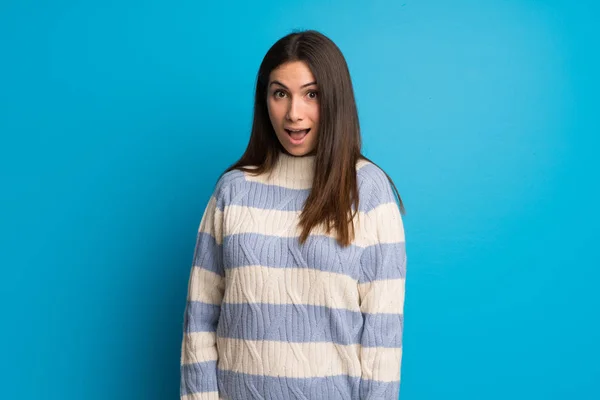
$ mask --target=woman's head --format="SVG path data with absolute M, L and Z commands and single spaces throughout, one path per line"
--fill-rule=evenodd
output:
M 313 30 L 290 33 L 274 43 L 263 58 L 257 75 L 252 129 L 247 149 L 239 160 L 225 171 L 238 169 L 255 174 L 261 174 L 272 170 L 281 152 L 286 152 L 293 156 L 315 155 L 315 167 L 312 190 L 305 203 L 299 221 L 303 229 L 300 240 L 304 242 L 313 227 L 321 223 L 336 230 L 339 244 L 348 245 L 353 238 L 353 225 L 347 222 L 353 220 L 352 204 L 358 209 L 358 194 L 356 164 L 359 158 L 367 159 L 361 153 L 361 141 L 358 115 L 350 75 L 344 56 L 338 47 L 326 36 Z
M 350 76 L 346 62 L 339 48 L 326 36 L 316 31 L 310 30 L 290 34 L 280 39 L 269 49 L 260 66 L 256 86 L 254 123 L 263 128 L 263 132 L 277 139 L 274 147 L 296 156 L 308 154 L 336 154 L 347 159 L 360 154 L 360 136 L 356 106 Z M 288 130 L 290 128 L 311 128 L 305 138 L 300 133 L 290 135 Z

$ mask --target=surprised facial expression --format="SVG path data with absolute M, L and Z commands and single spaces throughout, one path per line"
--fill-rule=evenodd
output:
M 318 86 L 309 67 L 303 61 L 293 61 L 282 64 L 271 72 L 267 92 L 267 104 L 270 120 L 278 139 L 287 152 L 295 156 L 301 156 L 314 153 L 319 125 L 319 105 Z

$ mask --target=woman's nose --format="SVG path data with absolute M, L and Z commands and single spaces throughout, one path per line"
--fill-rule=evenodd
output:
M 287 119 L 291 121 L 296 121 L 301 119 L 301 106 L 297 100 L 292 99 L 290 102 L 286 116 Z

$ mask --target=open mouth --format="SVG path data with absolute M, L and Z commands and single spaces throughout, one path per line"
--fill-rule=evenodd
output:
M 310 130 L 310 128 L 306 129 L 300 130 L 295 130 L 285 129 L 285 130 L 294 142 L 295 141 L 301 141 L 307 135 Z

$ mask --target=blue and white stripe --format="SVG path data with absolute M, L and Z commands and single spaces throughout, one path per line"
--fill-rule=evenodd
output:
M 335 241 L 335 234 L 316 228 L 303 245 L 299 243 L 298 218 L 310 189 L 314 157 L 293 157 L 282 153 L 274 172 L 269 176 L 255 176 L 239 171 L 231 171 L 221 178 L 206 208 L 199 228 L 188 290 L 188 302 L 185 310 L 181 362 L 181 398 L 186 400 L 251 399 L 397 399 L 400 385 L 406 253 L 402 220 L 387 178 L 379 168 L 363 160 L 357 164 L 360 202 L 355 222 L 356 238 L 350 246 L 343 248 Z

